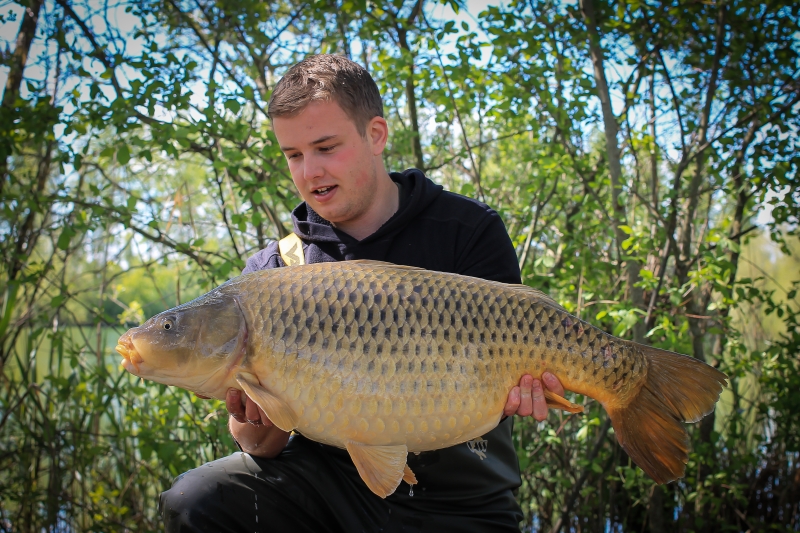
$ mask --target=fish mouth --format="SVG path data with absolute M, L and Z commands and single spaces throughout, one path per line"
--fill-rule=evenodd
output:
M 137 375 L 140 370 L 138 365 L 144 361 L 132 342 L 132 335 L 128 332 L 118 339 L 118 343 L 115 348 L 123 357 L 122 366 L 129 372 Z

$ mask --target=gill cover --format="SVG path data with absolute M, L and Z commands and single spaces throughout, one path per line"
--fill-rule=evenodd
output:
M 195 390 L 214 373 L 222 367 L 229 366 L 232 358 L 240 357 L 243 353 L 247 330 L 243 314 L 234 296 L 223 293 L 221 287 L 197 299 L 154 316 L 138 328 L 133 328 L 126 334 L 141 359 L 139 375 L 159 382 Z

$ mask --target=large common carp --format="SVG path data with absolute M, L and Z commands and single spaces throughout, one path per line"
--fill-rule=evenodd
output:
M 222 400 L 230 386 L 244 390 L 281 430 L 296 430 L 312 440 L 347 449 L 368 488 L 383 498 L 394 492 L 402 479 L 414 484 L 415 477 L 406 464 L 407 454 L 448 447 L 482 436 L 498 424 L 509 392 L 526 373 L 538 378 L 546 370 L 556 375 L 565 388 L 598 400 L 607 411 L 619 442 L 636 464 L 661 484 L 683 476 L 688 456 L 688 437 L 682 422 L 697 422 L 714 408 L 727 376 L 696 359 L 616 338 L 575 317 L 544 294 L 529 287 L 370 261 L 352 261 L 280 268 L 243 275 L 186 304 L 161 313 L 122 335 L 117 346 L 127 370 L 141 377 Z M 561 407 L 581 409 L 560 398 Z

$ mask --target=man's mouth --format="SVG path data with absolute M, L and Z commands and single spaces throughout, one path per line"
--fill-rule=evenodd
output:
M 338 187 L 335 185 L 331 185 L 333 186 L 328 186 L 322 187 L 312 190 L 312 193 L 317 196 L 321 196 L 323 197 L 328 195 L 336 189 Z

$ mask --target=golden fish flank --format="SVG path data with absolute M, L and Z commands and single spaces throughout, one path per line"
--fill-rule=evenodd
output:
M 725 382 L 725 375 L 695 359 L 615 338 L 573 316 L 538 290 L 462 276 L 368 261 L 356 261 L 281 268 L 239 276 L 194 301 L 158 315 L 122 336 L 118 347 L 128 370 L 143 377 L 221 399 L 229 387 L 241 388 L 260 405 L 277 426 L 285 430 L 296 429 L 313 440 L 348 449 L 365 483 L 382 498 L 394 492 L 401 480 L 416 481 L 405 463 L 407 453 L 443 448 L 479 437 L 498 425 L 509 391 L 526 372 L 538 378 L 545 370 L 554 373 L 566 388 L 599 400 L 610 416 L 618 439 L 635 462 L 661 484 L 683 475 L 688 457 L 688 438 L 681 421 L 697 421 L 712 410 Z M 567 410 L 580 411 L 580 407 L 550 393 L 548 401 Z

